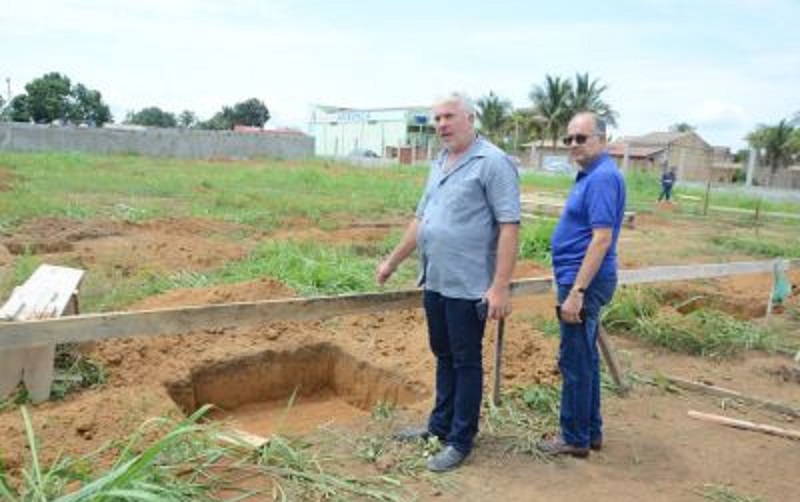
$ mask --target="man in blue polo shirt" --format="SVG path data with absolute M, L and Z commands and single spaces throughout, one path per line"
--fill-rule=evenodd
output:
M 561 339 L 558 364 L 562 374 L 562 392 L 560 418 L 561 436 L 538 443 L 539 449 L 552 455 L 565 454 L 585 458 L 591 449 L 599 450 L 602 446 L 602 421 L 600 410 L 599 356 L 596 342 L 601 308 L 612 299 L 617 283 L 617 243 L 623 219 L 626 199 L 624 179 L 617 166 L 605 151 L 606 141 L 606 126 L 602 119 L 591 113 L 579 113 L 570 121 L 564 142 L 570 149 L 570 155 L 580 167 L 575 183 L 568 197 L 561 217 L 552 237 L 552 258 L 558 294 Z
M 476 134 L 474 126 L 475 112 L 470 100 L 461 94 L 454 94 L 434 105 L 433 110 L 437 133 L 445 148 L 433 162 L 424 194 L 419 202 L 416 213 L 398 245 L 376 269 L 377 284 L 385 283 L 401 262 L 417 249 L 421 261 L 419 284 L 424 286 L 424 305 L 428 326 L 430 348 L 436 357 L 436 393 L 435 404 L 426 426 L 409 429 L 399 435 L 400 440 L 437 436 L 446 446 L 429 460 L 428 468 L 436 472 L 450 470 L 461 464 L 471 451 L 478 428 L 483 385 L 482 340 L 486 319 L 503 319 L 511 313 L 510 284 L 517 253 L 520 206 L 518 173 L 511 160 L 500 149 Z

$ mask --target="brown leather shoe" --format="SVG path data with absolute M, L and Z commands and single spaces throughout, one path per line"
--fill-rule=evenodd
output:
M 583 448 L 568 444 L 561 437 L 557 437 L 547 440 L 542 440 L 537 443 L 537 449 L 542 452 L 549 455 L 568 455 L 579 458 L 586 458 L 589 454 L 589 448 Z
M 594 451 L 599 451 L 601 450 L 603 446 L 603 442 L 602 438 L 598 438 L 596 439 L 592 439 L 590 443 L 590 449 Z

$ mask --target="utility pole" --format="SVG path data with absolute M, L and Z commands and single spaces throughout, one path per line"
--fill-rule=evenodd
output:
M 749 151 L 748 157 L 748 161 L 746 173 L 746 177 L 745 186 L 752 186 L 753 182 L 753 178 L 756 165 L 757 153 L 757 148 L 751 147 Z
M 10 77 L 6 77 L 7 89 L 7 102 L 11 103 L 10 102 L 11 100 L 11 79 Z

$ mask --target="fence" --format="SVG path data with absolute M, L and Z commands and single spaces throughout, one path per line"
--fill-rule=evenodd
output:
M 52 151 L 74 151 L 104 154 L 135 154 L 159 157 L 173 157 L 191 159 L 245 159 L 263 157 L 286 159 L 308 158 L 314 155 L 314 138 L 301 133 L 294 134 L 262 132 L 258 133 L 226 131 L 206 131 L 186 129 L 172 129 L 152 128 L 141 130 L 131 130 L 107 128 L 85 128 L 69 126 L 49 126 L 14 123 L 0 123 L 0 150 L 33 152 Z

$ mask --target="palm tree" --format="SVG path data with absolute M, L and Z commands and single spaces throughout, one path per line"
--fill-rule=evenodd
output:
M 506 137 L 510 138 L 512 150 L 516 152 L 519 151 L 520 145 L 542 137 L 544 123 L 541 117 L 531 108 L 520 108 L 513 110 L 506 125 Z
M 570 101 L 570 106 L 572 110 L 572 115 L 581 112 L 588 111 L 596 114 L 605 120 L 608 125 L 616 127 L 618 114 L 609 104 L 602 100 L 602 94 L 609 88 L 605 85 L 602 85 L 598 79 L 590 79 L 589 73 L 575 74 L 575 80 Z
M 534 86 L 529 95 L 532 102 L 535 114 L 542 117 L 544 124 L 545 136 L 550 138 L 555 146 L 559 138 L 565 131 L 572 114 L 571 102 L 572 94 L 572 85 L 569 80 L 547 75 L 543 86 Z
M 752 147 L 757 148 L 770 167 L 770 186 L 773 177 L 779 168 L 787 168 L 792 161 L 794 156 L 800 152 L 800 141 L 797 141 L 797 132 L 788 120 L 784 119 L 774 126 L 761 125 L 746 137 Z
M 507 129 L 507 124 L 511 114 L 512 105 L 509 101 L 501 99 L 491 91 L 489 95 L 478 100 L 476 104 L 477 110 L 477 115 L 480 122 L 480 131 L 494 143 L 502 147 L 505 139 L 505 133 Z

